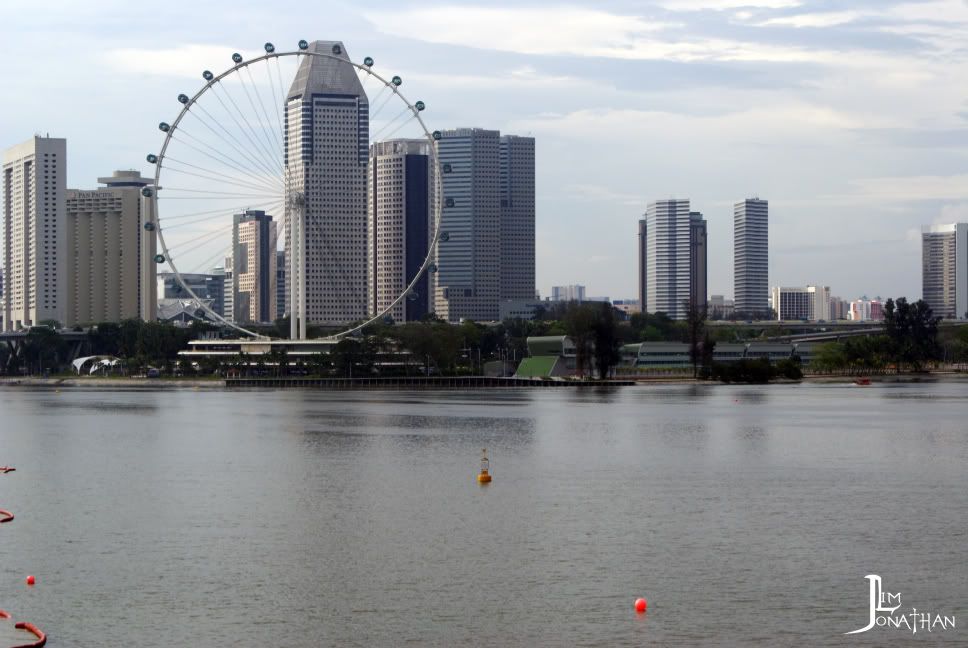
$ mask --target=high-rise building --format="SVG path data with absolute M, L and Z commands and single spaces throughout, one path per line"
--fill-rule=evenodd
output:
M 286 257 L 290 266 L 289 281 L 294 302 L 288 310 L 292 315 L 291 334 L 305 339 L 307 322 L 338 325 L 361 319 L 366 315 L 367 203 L 366 189 L 369 133 L 369 107 L 366 94 L 341 41 L 316 41 L 309 45 L 310 51 L 336 55 L 337 59 L 309 56 L 302 61 L 287 96 L 285 110 L 285 175 L 288 197 L 286 212 Z
M 535 138 L 503 134 L 500 138 L 500 184 L 501 192 L 500 247 L 500 300 L 533 300 L 535 296 L 535 219 L 536 215 L 535 196 Z
M 229 256 L 224 259 L 221 273 L 223 286 L 222 293 L 223 297 L 222 304 L 222 318 L 230 322 L 234 322 L 234 278 L 233 269 L 234 265 L 233 256 Z M 218 267 L 213 274 L 218 274 Z
M 707 306 L 707 224 L 700 212 L 690 212 L 690 284 L 689 303 L 696 308 L 698 313 L 706 312 Z
M 728 300 L 722 295 L 711 295 L 708 304 L 708 315 L 710 319 L 719 320 L 728 320 L 733 319 L 735 310 L 735 305 L 733 300 Z
M 849 303 L 841 298 L 833 295 L 830 300 L 830 320 L 836 321 L 837 320 L 847 320 L 849 315 Z
M 276 261 L 277 235 L 272 216 L 260 210 L 247 210 L 233 216 L 233 321 L 237 323 L 255 322 L 272 323 L 276 315 Z
M 646 214 L 646 301 L 645 312 L 652 313 L 662 312 L 674 319 L 685 319 L 691 295 L 692 281 L 691 275 L 692 255 L 691 235 L 693 230 L 689 199 L 669 199 L 649 203 Z
M 647 221 L 641 218 L 638 222 L 638 289 L 639 301 L 641 312 L 647 312 Z
M 48 320 L 65 323 L 67 312 L 66 178 L 66 139 L 36 136 L 29 140 L 6 150 L 3 156 L 3 264 L 6 274 L 2 311 L 2 331 L 12 331 Z
M 430 172 L 430 144 L 425 140 L 397 139 L 371 144 L 368 180 L 368 294 L 368 312 L 371 316 L 383 311 L 401 295 L 417 274 L 427 255 L 432 229 L 432 176 Z M 397 322 L 420 320 L 431 311 L 431 272 L 425 272 L 407 297 L 395 305 L 388 314 Z
M 283 319 L 286 314 L 286 303 L 287 285 L 286 280 L 288 268 L 286 264 L 285 251 L 277 250 L 276 255 L 276 319 Z
M 224 284 L 225 278 L 224 268 L 216 267 L 209 273 L 180 273 L 180 277 L 185 284 L 197 298 L 206 302 L 214 312 L 223 317 L 228 317 L 224 309 L 225 288 Z M 157 277 L 157 288 L 156 292 L 158 300 L 190 300 L 190 295 L 172 272 L 158 272 Z
M 757 198 L 751 198 L 734 204 L 734 297 L 736 313 L 746 317 L 765 314 L 769 311 L 768 300 L 770 296 L 768 272 L 768 201 Z
M 151 203 L 141 195 L 141 189 L 153 182 L 136 171 L 115 171 L 112 176 L 99 178 L 98 182 L 107 186 L 92 190 L 68 189 L 66 193 L 67 289 L 66 325 L 119 321 L 143 316 L 143 299 L 154 300 L 155 263 L 151 257 L 142 253 L 142 236 L 154 239 L 154 235 L 143 228 L 146 221 L 144 206 Z
M 774 287 L 771 292 L 771 305 L 778 321 L 791 320 L 826 321 L 831 320 L 831 305 L 830 288 L 826 286 L 811 286 L 802 287 Z
M 852 321 L 878 321 L 884 319 L 883 306 L 879 298 L 871 300 L 866 297 L 850 302 L 849 309 L 849 319 Z
M 439 160 L 443 168 L 443 207 L 441 217 L 442 239 L 437 247 L 437 272 L 435 292 L 435 309 L 438 316 L 449 321 L 458 321 L 465 318 L 481 321 L 498 320 L 501 289 L 501 238 L 500 136 L 498 131 L 475 128 L 445 130 L 437 143 Z
M 813 303 L 814 295 L 810 293 L 806 287 L 773 287 L 772 292 L 771 303 L 776 315 L 777 320 L 781 321 L 804 320 L 809 320 Z
M 935 316 L 939 316 L 945 319 L 968 319 L 968 223 L 955 223 L 953 224 L 926 226 L 922 229 L 922 297 L 931 308 Z
M 576 285 L 557 286 L 553 286 L 551 290 L 551 301 L 573 301 L 582 302 L 586 301 L 586 287 L 583 285 Z

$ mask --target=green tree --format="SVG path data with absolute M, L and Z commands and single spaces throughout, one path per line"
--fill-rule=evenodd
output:
M 594 354 L 600 379 L 607 379 L 611 370 L 621 359 L 621 341 L 618 331 L 617 323 L 615 319 L 612 305 L 604 301 L 592 325 L 594 336 Z
M 919 300 L 913 304 L 909 304 L 905 297 L 896 300 L 888 299 L 884 307 L 884 322 L 885 332 L 890 342 L 889 350 L 899 373 L 905 364 L 910 365 L 913 370 L 920 371 L 927 361 L 938 359 L 940 348 L 938 341 L 938 325 L 941 318 L 935 317 L 929 305 L 923 300 Z
M 576 352 L 576 372 L 579 377 L 584 377 L 587 368 L 591 358 L 591 346 L 594 335 L 594 327 L 596 319 L 596 314 L 590 305 L 574 302 L 570 302 L 562 320 L 563 327 L 575 346 Z

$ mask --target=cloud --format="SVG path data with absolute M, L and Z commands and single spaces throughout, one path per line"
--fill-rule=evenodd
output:
M 865 12 L 855 11 L 842 11 L 840 12 L 824 12 L 799 14 L 772 18 L 756 24 L 759 26 L 788 26 L 798 28 L 826 28 L 850 23 L 870 14 Z
M 657 4 L 663 8 L 674 11 L 696 11 L 709 10 L 720 11 L 734 9 L 745 9 L 752 8 L 775 9 L 797 7 L 801 5 L 800 0 L 660 0 Z
M 683 25 L 597 10 L 564 7 L 548 9 L 445 6 L 431 9 L 375 10 L 365 12 L 365 17 L 384 33 L 439 44 L 464 46 L 530 55 L 561 55 L 636 60 L 707 61 L 843 62 L 842 54 L 797 47 L 737 41 L 723 38 L 697 38 L 680 34 Z M 543 29 L 534 30 L 538 23 Z
M 121 48 L 108 50 L 102 54 L 103 61 L 111 67 L 123 73 L 201 79 L 201 74 L 207 64 L 214 73 L 223 71 L 232 65 L 231 56 L 234 52 L 239 52 L 246 59 L 253 57 L 255 53 L 226 46 L 207 44 L 185 44 L 165 49 Z
M 957 175 L 932 175 L 889 177 L 879 177 L 853 180 L 849 183 L 856 189 L 856 195 L 862 198 L 875 199 L 879 201 L 968 201 L 968 173 Z

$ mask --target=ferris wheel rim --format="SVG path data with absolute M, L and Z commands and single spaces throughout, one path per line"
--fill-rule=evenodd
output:
M 426 256 L 413 278 L 395 298 L 383 309 L 367 318 L 363 322 L 319 339 L 330 341 L 338 341 L 382 320 L 398 305 L 411 294 L 416 285 L 434 262 L 434 253 L 440 240 L 443 197 L 442 171 L 436 145 L 438 131 L 429 131 L 420 114 L 424 108 L 421 102 L 411 103 L 399 89 L 399 77 L 394 77 L 389 81 L 371 68 L 373 62 L 361 64 L 335 53 L 310 51 L 302 48 L 300 43 L 300 49 L 280 52 L 269 43 L 265 45 L 266 53 L 251 59 L 236 61 L 237 53 L 233 55 L 234 65 L 223 72 L 206 79 L 205 85 L 186 101 L 175 120 L 163 130 L 165 137 L 161 148 L 155 158 L 154 184 L 148 197 L 153 207 L 148 222 L 153 222 L 156 237 L 164 257 L 176 280 L 198 306 L 216 322 L 256 339 L 293 339 L 289 338 L 274 338 L 257 333 L 225 319 L 202 301 L 183 278 L 176 266 L 165 242 L 158 204 L 161 174 L 164 168 L 163 164 L 168 147 L 182 120 L 201 97 L 223 79 L 253 64 L 289 56 L 313 56 L 347 63 L 357 70 L 375 78 L 402 100 L 416 120 L 429 144 L 429 152 L 435 192 L 432 203 L 434 230 L 429 242 Z M 287 199 L 285 188 L 282 195 L 283 201 Z M 287 290 L 293 282 L 287 279 Z

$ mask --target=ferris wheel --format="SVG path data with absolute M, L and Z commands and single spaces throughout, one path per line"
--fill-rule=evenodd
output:
M 155 166 L 154 185 L 141 191 L 148 201 L 144 226 L 147 235 L 155 235 L 158 249 L 153 260 L 159 269 L 169 268 L 181 295 L 192 301 L 208 318 L 249 336 L 262 337 L 249 323 L 263 318 L 239 319 L 214 303 L 197 279 L 219 266 L 227 275 L 230 261 L 239 248 L 239 218 L 257 220 L 274 257 L 285 240 L 286 259 L 285 304 L 292 321 L 291 337 L 306 338 L 307 300 L 326 282 L 363 289 L 357 297 L 366 305 L 365 283 L 346 276 L 345 249 L 332 239 L 339 234 L 313 220 L 313 197 L 306 191 L 311 182 L 297 160 L 313 138 L 327 135 L 308 131 L 292 108 L 291 88 L 298 75 L 315 74 L 308 65 L 326 61 L 327 75 L 355 75 L 365 106 L 366 125 L 359 125 L 360 156 L 375 142 L 399 137 L 426 142 L 429 182 L 427 253 L 417 271 L 391 300 L 383 299 L 378 308 L 363 307 L 360 317 L 342 323 L 330 338 L 341 338 L 385 317 L 406 299 L 415 299 L 417 284 L 426 273 L 436 272 L 435 247 L 449 237 L 441 231 L 442 177 L 450 165 L 440 165 L 436 144 L 441 132 L 428 130 L 422 117 L 424 101 L 410 102 L 401 92 L 402 77 L 380 75 L 371 56 L 359 63 L 349 59 L 341 44 L 300 41 L 293 51 L 278 51 L 272 43 L 264 43 L 264 53 L 247 58 L 238 53 L 231 54 L 232 66 L 220 73 L 202 71 L 203 87 L 193 94 L 178 94 L 181 109 L 173 121 L 158 124 L 165 138 L 158 152 L 147 154 L 147 161 Z M 306 279 L 306 257 L 314 252 L 334 255 L 330 275 Z

